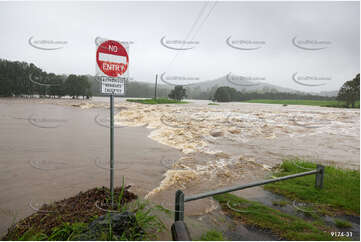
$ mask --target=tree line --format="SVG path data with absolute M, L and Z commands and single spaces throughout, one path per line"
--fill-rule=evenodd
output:
M 57 75 L 53 73 L 47 73 L 37 67 L 33 63 L 29 64 L 25 62 L 11 61 L 0 59 L 0 96 L 22 96 L 33 97 L 37 95 L 41 97 L 58 97 L 69 96 L 73 98 L 84 97 L 92 97 L 91 84 L 87 76 L 81 75 Z
M 53 73 L 47 73 L 33 64 L 29 64 L 25 62 L 11 61 L 0 59 L 0 96 L 20 96 L 33 97 L 37 96 L 42 97 L 60 98 L 65 96 L 69 96 L 73 98 L 98 96 L 102 96 L 101 91 L 101 84 L 94 76 L 88 75 L 57 75 Z M 127 88 L 126 96 L 131 97 L 141 97 L 150 98 L 154 97 L 154 84 L 150 83 L 145 83 L 132 81 L 128 83 Z M 166 98 L 171 91 L 171 87 L 164 85 L 158 85 L 156 96 Z
M 27 96 L 32 97 L 36 95 L 43 97 L 59 98 L 65 96 L 69 96 L 73 98 L 97 96 L 102 96 L 100 83 L 94 76 L 88 75 L 57 75 L 53 73 L 47 73 L 33 64 L 29 64 L 25 62 L 11 61 L 0 59 L 0 96 Z M 255 91 L 251 92 L 241 91 L 226 86 L 222 87 L 214 86 L 203 91 L 199 86 L 191 87 L 184 87 L 176 89 L 166 85 L 157 85 L 157 97 L 180 99 L 186 97 L 190 99 L 213 100 L 222 102 L 237 101 L 243 101 L 255 99 L 268 99 L 279 100 L 283 99 L 314 100 L 335 100 L 335 97 L 329 97 L 300 93 L 294 93 L 280 92 L 269 90 Z M 355 101 L 359 99 L 360 77 L 359 73 L 354 79 L 346 82 L 341 88 L 337 96 L 337 100 L 344 101 L 349 105 L 354 106 Z M 136 97 L 151 98 L 155 96 L 154 84 L 142 82 L 131 81 L 127 83 L 126 97 Z
M 315 95 L 298 93 L 276 92 L 240 92 L 235 89 L 230 87 L 225 86 L 223 87 L 218 87 L 213 97 L 213 100 L 220 102 L 246 101 L 249 100 L 261 99 L 282 100 L 286 99 L 295 100 L 334 100 L 336 97 L 328 97 Z

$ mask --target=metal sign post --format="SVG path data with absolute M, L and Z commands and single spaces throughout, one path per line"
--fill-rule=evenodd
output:
M 111 201 L 112 209 L 114 209 L 114 183 L 113 185 L 114 177 L 114 96 L 112 95 L 110 95 L 110 183 Z
M 129 67 L 128 45 L 123 45 L 120 41 L 108 40 L 97 37 L 95 41 L 97 47 L 96 54 L 96 74 L 99 78 L 101 82 L 101 93 L 106 94 L 110 96 L 110 182 L 111 204 L 113 210 L 114 208 L 114 96 L 125 96 L 126 83 L 128 80 L 128 65 Z

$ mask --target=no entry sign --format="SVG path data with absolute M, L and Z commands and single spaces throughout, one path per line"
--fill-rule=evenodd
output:
M 120 43 L 119 41 L 97 38 L 96 41 L 97 48 L 96 53 L 96 59 L 97 67 L 96 76 L 100 79 L 102 86 L 101 92 L 104 94 L 120 95 L 121 96 L 125 94 L 125 87 L 128 80 L 128 73 L 129 59 L 128 52 L 129 48 L 128 45 Z
M 114 200 L 114 95 L 122 96 L 125 95 L 125 90 L 128 79 L 128 70 L 129 62 L 128 51 L 129 49 L 128 44 L 122 44 L 118 41 L 104 39 L 97 37 L 95 41 L 97 49 L 96 52 L 96 75 L 102 86 L 101 92 L 104 94 L 110 94 L 110 185 L 112 208 L 113 210 Z

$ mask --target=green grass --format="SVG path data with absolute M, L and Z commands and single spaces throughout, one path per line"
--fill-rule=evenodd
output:
M 46 240 L 51 241 L 60 241 L 73 240 L 74 236 L 75 236 L 85 231 L 88 225 L 85 223 L 76 223 L 78 222 L 70 224 L 71 223 L 64 223 L 60 226 L 54 227 L 51 235 L 47 235 L 41 231 L 37 231 L 32 228 L 26 231 L 18 240 L 21 241 L 42 241 Z
M 214 199 L 219 202 L 223 210 L 230 214 L 233 218 L 238 219 L 243 223 L 251 226 L 255 226 L 262 229 L 270 231 L 275 235 L 286 240 L 330 240 L 344 240 L 341 238 L 331 237 L 332 228 L 327 227 L 322 223 L 318 221 L 313 222 L 309 221 L 305 221 L 295 216 L 289 215 L 268 207 L 258 202 L 249 201 L 231 194 L 222 194 L 214 196 Z M 240 211 L 231 210 L 228 206 L 227 203 L 232 207 Z
M 218 105 L 220 104 L 214 103 L 208 103 L 208 105 Z
M 334 103 L 323 105 L 325 107 L 329 107 L 344 108 L 352 108 L 352 106 L 351 105 L 347 106 L 345 102 L 336 102 L 338 103 Z M 355 103 L 355 107 L 353 108 L 357 109 L 360 109 L 360 101 L 356 101 Z
M 222 233 L 219 232 L 215 230 L 211 230 L 201 236 L 200 241 L 224 241 L 225 239 L 223 237 Z
M 63 225 L 58 227 L 56 227 L 53 229 L 53 233 L 49 236 L 47 240 L 53 240 L 57 241 L 72 240 L 73 236 L 74 236 L 85 231 L 87 227 L 87 224 L 85 223 L 71 223 L 73 224 L 67 223 L 63 223 Z
M 340 107 L 340 108 L 345 106 L 345 102 L 339 102 L 335 100 L 329 100 L 325 101 L 321 100 L 278 100 L 262 99 L 258 99 L 256 100 L 251 100 L 245 101 L 243 102 L 252 103 L 259 103 L 274 104 L 278 104 L 297 105 L 309 105 L 313 106 L 330 107 Z M 360 101 L 358 101 L 354 104 L 356 108 L 360 108 Z
M 335 223 L 336 227 L 341 228 L 348 228 L 352 227 L 352 224 L 350 222 L 338 219 L 335 219 Z
M 189 103 L 184 101 L 179 101 L 171 99 L 163 98 L 158 98 L 156 99 L 127 99 L 128 102 L 134 102 L 144 104 L 184 104 Z
M 158 210 L 168 215 L 173 216 L 173 214 L 171 210 L 163 207 L 162 205 L 158 205 L 154 206 L 154 209 Z
M 145 236 L 141 239 L 146 240 L 156 240 L 159 233 L 163 231 L 166 227 L 158 217 L 154 215 L 152 215 L 152 209 L 146 208 L 147 204 L 148 203 L 142 202 L 138 204 L 136 213 L 135 214 L 138 225 L 146 232 L 146 236 Z
M 136 206 L 137 208 L 135 212 L 134 211 L 136 221 L 138 226 L 142 228 L 145 233 L 140 234 L 136 232 L 136 228 L 131 227 L 120 236 L 115 236 L 111 228 L 105 230 L 101 232 L 98 236 L 97 240 L 101 241 L 106 240 L 120 241 L 127 240 L 156 240 L 159 233 L 165 229 L 165 225 L 161 222 L 159 218 L 151 214 L 152 210 L 146 207 L 147 203 L 138 200 Z M 62 225 L 52 228 L 51 234 L 45 234 L 44 231 L 32 227 L 20 236 L 15 238 L 14 240 L 27 241 L 42 241 L 46 240 L 55 241 L 61 241 L 78 240 L 79 236 L 81 238 L 87 230 L 89 223 L 73 222 L 75 223 L 63 223 Z M 118 209 L 119 212 L 129 210 L 123 207 Z M 93 218 L 94 219 L 98 218 L 95 215 Z
M 325 166 L 323 189 L 315 189 L 315 175 L 306 176 L 265 185 L 264 188 L 270 191 L 284 196 L 290 199 L 305 202 L 312 203 L 316 209 L 324 214 L 333 215 L 339 213 L 359 216 L 360 212 L 360 172 L 355 170 L 341 169 L 329 166 Z M 307 171 L 307 170 L 300 168 L 316 169 L 316 165 L 313 163 L 299 160 L 287 160 L 282 163 L 279 170 L 272 175 L 279 177 Z
M 17 240 L 22 241 L 41 241 L 48 240 L 48 236 L 45 234 L 41 232 L 36 232 L 35 230 L 31 229 L 27 230 L 22 236 L 17 239 Z
M 287 205 L 288 203 L 288 202 L 283 200 L 281 201 L 274 201 L 271 203 L 275 206 L 277 206 L 282 207 Z

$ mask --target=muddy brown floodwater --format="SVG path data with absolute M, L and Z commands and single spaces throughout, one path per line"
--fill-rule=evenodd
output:
M 145 105 L 127 102 L 121 98 L 115 98 L 115 184 L 121 185 L 123 175 L 127 184 L 132 184 L 133 191 L 153 204 L 160 204 L 169 209 L 174 209 L 174 191 L 181 189 L 188 195 L 228 186 L 263 179 L 272 166 L 281 163 L 282 159 L 290 157 L 299 157 L 319 163 L 330 164 L 345 168 L 360 169 L 360 111 L 355 110 L 306 106 L 291 106 L 239 103 L 227 103 L 214 106 L 208 105 L 208 101 L 192 101 L 188 104 L 180 105 Z M 12 223 L 30 214 L 44 203 L 69 197 L 96 186 L 109 186 L 109 112 L 108 98 L 96 98 L 92 100 L 46 99 L 25 99 L 3 98 L 0 102 L 0 231 L 2 235 Z M 186 215 L 202 215 L 218 207 L 210 198 L 186 203 Z M 263 196 L 262 189 L 251 189 L 240 193 L 245 197 Z

